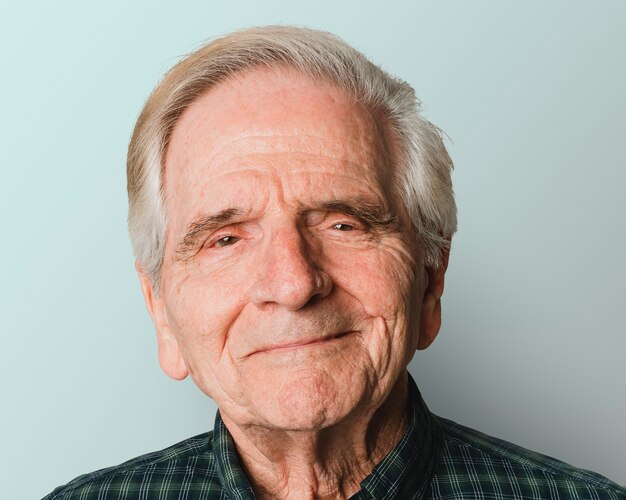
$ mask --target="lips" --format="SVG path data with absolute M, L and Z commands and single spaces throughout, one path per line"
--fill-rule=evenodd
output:
M 341 338 L 355 332 L 349 331 L 343 332 L 334 335 L 301 339 L 266 345 L 256 350 L 249 355 L 252 355 L 262 353 L 269 353 L 277 351 L 283 351 L 325 344 Z

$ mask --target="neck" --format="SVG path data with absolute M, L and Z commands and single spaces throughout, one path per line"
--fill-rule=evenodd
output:
M 346 498 L 359 491 L 361 482 L 398 442 L 406 431 L 408 423 L 406 407 L 408 396 L 408 378 L 405 372 L 399 378 L 388 397 L 378 408 L 357 411 L 332 426 L 319 429 L 302 431 L 286 431 L 251 425 L 245 426 L 237 425 L 223 413 L 222 417 L 233 438 L 244 468 L 258 497 L 263 498 Z

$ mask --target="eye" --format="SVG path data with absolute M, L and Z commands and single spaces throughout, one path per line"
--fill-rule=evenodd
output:
M 351 231 L 355 229 L 354 226 L 346 224 L 341 223 L 337 223 L 332 226 L 332 230 L 333 229 L 340 231 Z
M 220 248 L 230 246 L 237 242 L 239 238 L 235 236 L 229 235 L 230 236 L 225 236 L 217 240 L 213 245 L 216 247 Z

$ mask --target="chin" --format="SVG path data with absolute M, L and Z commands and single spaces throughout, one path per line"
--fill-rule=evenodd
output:
M 267 427 L 278 429 L 298 431 L 312 431 L 324 429 L 338 423 L 350 415 L 361 403 L 363 390 L 359 390 L 359 384 L 353 384 L 324 370 L 314 369 L 299 371 L 281 382 L 270 387 L 265 387 L 263 391 L 265 397 L 261 400 L 256 399 L 260 406 L 257 410 L 257 414 Z

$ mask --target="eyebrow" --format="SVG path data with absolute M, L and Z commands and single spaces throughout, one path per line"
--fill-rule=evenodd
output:
M 383 205 L 374 203 L 361 199 L 347 200 L 333 200 L 324 202 L 320 204 L 319 209 L 324 211 L 333 212 L 339 212 L 349 216 L 356 217 L 373 229 L 381 230 L 394 230 L 399 228 L 399 219 L 396 215 L 392 215 Z
M 197 218 L 188 224 L 184 235 L 178 244 L 176 252 L 179 260 L 186 260 L 193 254 L 199 243 L 205 235 L 226 225 L 233 222 L 236 218 L 244 214 L 243 210 L 235 208 L 228 208 L 214 214 L 203 215 Z

